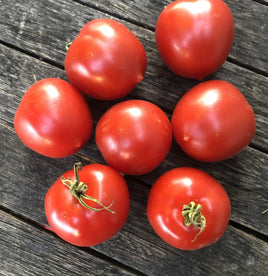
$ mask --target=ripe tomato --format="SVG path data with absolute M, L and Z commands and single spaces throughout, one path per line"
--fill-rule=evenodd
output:
M 81 163 L 76 163 L 73 170 L 68 171 L 58 178 L 48 191 L 45 200 L 45 210 L 48 222 L 52 229 L 59 237 L 72 244 L 79 246 L 92 246 L 107 240 L 114 236 L 124 225 L 128 216 L 129 208 L 129 193 L 127 185 L 123 177 L 115 170 L 109 166 L 98 164 L 93 164 L 87 165 L 81 168 Z
M 231 210 L 230 203 L 228 196 L 221 184 L 208 174 L 200 170 L 192 168 L 183 167 L 173 169 L 160 176 L 153 186 L 149 194 L 147 208 L 147 214 L 150 224 L 159 236 L 165 241 L 175 247 L 180 249 L 191 250 L 198 249 L 209 245 L 217 241 L 224 233 L 228 225 Z
M 63 80 L 54 78 L 48 78 L 37 82 L 25 93 L 15 115 L 14 122 L 15 129 L 19 137 L 26 146 L 43 155 L 56 158 L 65 157 L 73 154 L 81 149 L 87 142 L 91 136 L 92 128 L 92 117 L 87 103 L 77 89 L 67 82 Z
M 161 109 L 155 105 L 149 102 L 141 100 L 129 100 L 115 105 L 104 114 L 99 121 L 96 128 L 96 142 L 99 149 L 107 163 L 121 172 L 132 175 L 141 175 L 149 172 L 158 166 L 166 156 L 171 145 L 172 137 L 171 125 L 169 119 Z
M 68 77 L 71 82 L 77 89 L 91 97 L 102 100 L 112 100 L 120 98 L 124 96 L 134 89 L 137 84 L 143 79 L 147 64 L 147 60 L 145 51 L 142 45 L 136 36 L 127 28 L 122 24 L 114 20 L 108 19 L 97 19 L 90 22 L 84 26 L 78 36 L 71 45 L 66 55 L 65 62 L 65 70 Z
M 231 12 L 226 4 L 221 0 L 177 0 L 168 5 L 162 12 L 157 20 L 156 29 L 156 41 L 161 56 L 166 64 L 174 73 L 187 78 L 202 79 L 206 76 L 215 71 L 224 63 L 231 49 L 234 35 L 234 24 Z
M 197 160 L 209 162 L 222 161 L 235 155 L 250 143 L 255 133 L 256 125 L 254 113 L 251 107 L 242 94 L 235 86 L 225 81 L 218 80 L 214 80 L 201 83 L 188 91 L 181 99 L 176 106 L 171 119 L 173 134 L 175 139 L 185 153 Z

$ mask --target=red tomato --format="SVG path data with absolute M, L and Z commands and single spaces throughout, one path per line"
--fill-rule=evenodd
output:
M 170 4 L 163 10 L 158 19 L 156 26 L 156 41 L 161 56 L 166 64 L 174 73 L 187 78 L 201 79 L 215 71 L 224 63 L 231 49 L 234 35 L 234 24 L 231 12 L 226 4 L 221 0 L 178 0 Z
M 112 100 L 120 98 L 124 96 L 134 89 L 137 84 L 142 80 L 145 73 L 147 62 L 145 50 L 139 40 L 132 32 L 119 22 L 109 19 L 97 19 L 86 24 L 71 45 L 67 53 L 65 60 L 65 71 L 71 83 L 81 91 L 91 97 L 102 100 Z
M 180 167 L 169 171 L 162 175 L 154 184 L 149 194 L 147 209 L 147 214 L 150 224 L 159 236 L 165 241 L 175 247 L 180 249 L 191 250 L 202 248 L 216 242 L 224 233 L 228 225 L 231 210 L 230 203 L 228 196 L 221 184 L 208 174 L 200 170 L 192 168 Z
M 99 121 L 96 128 L 96 142 L 99 149 L 107 163 L 121 172 L 132 175 L 141 175 L 149 172 L 158 166 L 166 156 L 171 145 L 172 137 L 171 125 L 169 119 L 161 109 L 155 105 L 149 102 L 140 100 L 129 100 L 115 105 L 104 114 Z
M 63 80 L 54 78 L 48 78 L 37 82 L 25 93 L 15 115 L 14 122 L 15 129 L 19 137 L 26 146 L 43 155 L 56 158 L 65 157 L 73 154 L 81 149 L 87 142 L 91 136 L 92 128 L 92 117 L 87 103 L 77 89 L 67 82 Z
M 214 80 L 201 83 L 188 91 L 181 99 L 178 103 L 173 113 L 171 122 L 174 137 L 177 142 L 185 153 L 197 160 L 209 162 L 222 161 L 235 155 L 250 143 L 255 133 L 256 125 L 254 113 L 251 107 L 242 94 L 235 86 L 225 81 L 218 80 Z
M 52 229 L 59 237 L 72 244 L 79 246 L 93 246 L 109 239 L 115 235 L 124 225 L 128 216 L 129 208 L 129 194 L 127 185 L 123 177 L 115 170 L 109 166 L 98 164 L 92 164 L 85 166 L 81 169 L 81 162 L 74 165 L 74 169 L 67 172 L 52 185 L 45 198 L 45 210 L 48 222 Z

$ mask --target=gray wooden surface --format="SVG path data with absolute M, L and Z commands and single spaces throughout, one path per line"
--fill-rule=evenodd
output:
M 92 19 L 106 17 L 120 21 L 136 34 L 143 44 L 147 53 L 148 65 L 144 80 L 124 99 L 137 98 L 148 100 L 160 106 L 170 117 L 177 102 L 184 93 L 199 82 L 180 78 L 169 71 L 163 63 L 157 51 L 154 35 L 154 27 L 158 16 L 162 10 L 170 1 L 150 0 L 121 1 L 65 0 L 54 1 L 22 0 L 0 0 L 0 142 L 0 275 L 175 275 L 266 275 L 268 268 L 268 213 L 262 214 L 268 205 L 268 121 L 267 95 L 268 81 L 268 52 L 267 1 L 238 0 L 226 1 L 232 11 L 235 22 L 235 37 L 233 47 L 227 60 L 221 68 L 207 79 L 219 79 L 228 80 L 240 89 L 254 109 L 256 115 L 257 129 L 256 134 L 250 145 L 234 158 L 218 163 L 207 164 L 192 160 L 183 153 L 174 142 L 167 157 L 159 167 L 147 175 L 136 177 L 125 176 L 130 190 L 131 200 L 130 214 L 126 224 L 120 232 L 110 240 L 99 245 L 89 248 L 79 248 L 69 245 L 44 228 L 47 224 L 44 209 L 44 197 L 51 184 L 65 171 L 71 169 L 74 162 L 81 161 L 85 166 L 89 157 L 103 164 L 104 161 L 95 144 L 94 134 L 89 142 L 78 154 L 62 159 L 53 159 L 44 157 L 28 149 L 21 143 L 14 130 L 13 123 L 14 115 L 24 93 L 36 80 L 49 77 L 57 77 L 67 80 L 63 67 L 66 43 L 73 40 L 84 25 Z M 197 251 L 189 252 L 178 250 L 163 242 L 154 232 L 150 226 L 146 217 L 146 207 L 147 197 L 151 186 L 158 177 L 166 171 L 179 166 L 190 166 L 202 169 L 212 175 L 224 186 L 231 200 L 232 210 L 230 223 L 226 232 L 222 239 L 213 245 Z M 93 116 L 94 126 L 104 111 L 117 102 L 101 102 L 87 98 Z

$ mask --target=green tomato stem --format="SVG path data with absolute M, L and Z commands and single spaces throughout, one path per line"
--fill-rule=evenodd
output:
M 87 185 L 80 181 L 78 170 L 82 170 L 82 166 L 81 162 L 74 164 L 74 168 L 75 180 L 73 181 L 72 182 L 70 178 L 67 179 L 63 177 L 61 177 L 62 183 L 69 188 L 70 193 L 77 199 L 82 206 L 88 209 L 93 211 L 97 211 L 106 210 L 113 214 L 116 213 L 109 208 L 113 205 L 113 202 L 108 206 L 103 205 L 98 199 L 90 197 L 84 193 L 87 191 Z M 84 202 L 84 199 L 86 199 L 96 203 L 100 205 L 102 207 L 100 208 L 95 208 L 88 205 Z
M 183 207 L 182 214 L 184 218 L 185 219 L 184 224 L 188 227 L 192 225 L 199 229 L 199 232 L 192 241 L 192 242 L 196 241 L 197 237 L 203 232 L 206 226 L 206 221 L 205 217 L 201 214 L 202 207 L 201 204 L 197 204 L 196 206 L 195 202 L 191 201 L 188 205 L 184 205 Z
M 264 214 L 268 212 L 268 209 L 267 209 L 263 211 L 262 214 Z
M 70 43 L 67 43 L 65 47 L 66 51 L 68 51 L 70 46 L 71 46 L 72 42 L 68 42 Z

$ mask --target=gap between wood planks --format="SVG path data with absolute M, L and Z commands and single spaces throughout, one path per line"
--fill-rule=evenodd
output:
M 230 219 L 229 224 L 230 225 L 235 228 L 246 233 L 255 237 L 265 242 L 267 242 L 268 241 L 268 237 L 264 234 L 258 232 L 245 226 L 238 223 Z M 90 158 L 79 153 L 76 153 L 75 156 L 84 160 L 91 163 L 99 163 L 98 161 Z M 141 185 L 143 185 L 150 189 L 152 187 L 147 183 L 145 182 L 141 179 L 137 180 L 143 184 Z M 135 176 L 131 176 L 134 177 L 135 179 Z
M 142 273 L 139 271 L 120 262 L 96 250 L 92 247 L 78 247 L 79 249 L 100 259 L 104 261 L 120 268 L 130 273 L 132 273 L 138 276 L 147 276 L 146 274 Z M 33 220 L 28 217 L 24 216 L 23 215 L 3 206 L 0 205 L 0 210 L 15 218 L 24 223 L 42 231 L 44 231 L 52 235 L 56 235 L 56 234 L 44 225 Z
M 105 9 L 95 5 L 91 5 L 90 3 L 86 3 L 82 1 L 78 0 L 71 0 L 74 2 L 90 8 L 92 8 L 99 11 L 107 14 L 111 16 L 114 16 L 122 20 L 127 21 L 138 26 L 149 30 L 154 31 L 154 28 L 147 24 L 143 24 L 139 21 L 134 20 L 130 19 L 127 17 L 125 17 L 118 13 L 113 13 L 108 10 Z M 251 0 L 254 2 L 268 6 L 268 2 L 267 2 L 264 0 Z M 171 0 L 170 2 L 172 2 Z
M 46 63 L 62 70 L 64 70 L 64 65 L 54 61 L 55 60 L 48 59 L 37 55 L 31 52 L 21 48 L 9 43 L 0 40 L 0 44 L 14 50 L 27 55 L 40 61 Z M 268 72 L 267 74 L 264 72 L 255 68 L 244 65 L 237 61 L 232 59 L 233 58 L 227 58 L 227 61 L 255 73 L 260 75 L 267 76 L 268 78 Z M 263 147 L 257 145 L 251 142 L 248 146 L 254 149 L 264 153 L 268 154 L 268 151 Z M 170 117 L 171 115 L 169 111 L 165 110 L 162 110 Z M 131 94 L 128 96 L 132 99 L 134 99 Z
M 78 0 L 71 0 L 74 2 L 81 5 L 91 8 L 106 14 L 124 21 L 126 21 L 133 24 L 137 26 L 151 31 L 154 32 L 154 28 L 149 25 L 142 23 L 139 21 L 131 19 L 127 17 L 122 16 L 122 14 L 113 12 L 110 12 L 110 11 L 95 5 L 91 5 L 90 3 L 86 3 L 82 1 Z
M 36 59 L 42 62 L 44 62 L 48 64 L 58 68 L 64 70 L 64 65 L 54 61 L 55 60 L 45 58 L 41 56 L 37 55 L 34 53 L 21 48 L 15 45 L 8 43 L 4 41 L 0 40 L 0 46 L 2 43 L 2 45 L 14 50 L 31 57 Z
M 139 271 L 132 268 L 98 251 L 97 251 L 92 247 L 79 247 L 79 249 L 107 262 L 127 271 L 131 273 L 135 273 L 137 275 L 142 276 L 146 276 L 146 274 L 144 274 Z M 52 235 L 57 235 L 46 226 L 32 219 L 14 211 L 4 206 L 0 205 L 0 210 L 17 219 L 25 223 L 26 224 L 31 226 L 42 231 L 44 231 L 51 234 Z M 249 228 L 238 223 L 234 221 L 230 220 L 229 222 L 229 226 L 233 227 L 235 229 L 244 233 L 244 235 L 249 235 L 255 238 L 264 242 L 268 242 L 268 238 L 267 236 Z M 146 187 L 148 184 L 145 183 Z
M 154 32 L 155 28 L 149 25 L 133 19 L 123 16 L 119 13 L 111 12 L 108 10 L 104 8 L 98 7 L 100 6 L 89 4 L 91 3 L 86 3 L 82 0 L 71 0 L 74 2 L 79 4 L 96 10 L 107 14 L 111 16 L 116 17 L 121 20 L 125 21 L 140 27 L 151 31 Z M 229 57 L 227 57 L 227 61 L 234 64 L 244 68 L 255 73 L 268 77 L 268 72 L 259 69 L 249 65 L 243 63 L 233 58 Z M 264 0 L 251 0 L 254 2 L 268 6 L 268 2 Z
M 266 6 L 268 6 L 268 2 L 265 0 L 251 0 L 254 2 L 265 5 Z
M 230 220 L 229 223 L 232 227 L 241 231 L 255 237 L 256 238 L 261 240 L 265 242 L 268 242 L 268 237 L 264 234 L 258 232 L 245 226 L 238 223 L 232 220 Z
M 250 235 L 254 236 L 254 237 L 263 241 L 267 243 L 268 239 L 266 235 L 259 232 L 243 225 L 235 221 L 230 219 L 229 223 L 232 227 Z M 22 215 L 1 205 L 0 204 L 0 209 L 22 220 L 27 222 L 28 224 L 32 224 L 39 228 L 44 228 L 44 225 L 33 220 L 28 217 Z M 100 163 L 100 162 L 94 159 L 88 157 L 80 153 L 76 153 L 73 155 L 77 157 L 80 159 L 85 161 L 89 163 Z M 137 180 L 144 186 L 149 189 L 152 187 L 146 182 L 141 179 Z M 13 124 L 5 121 L 1 121 L 9 128 L 15 129 L 14 128 Z M 135 178 L 135 176 L 132 177 Z M 266 215 L 268 214 L 263 214 Z
M 266 77 L 268 77 L 268 72 L 266 72 L 262 70 L 255 68 L 252 66 L 245 64 L 244 64 L 241 62 L 230 57 L 227 57 L 227 61 L 229 61 L 231 63 L 241 67 L 257 74 L 262 75 Z
M 139 21 L 131 19 L 127 17 L 125 17 L 118 13 L 113 13 L 105 9 L 98 6 L 92 5 L 79 0 L 71 0 L 74 2 L 83 6 L 85 6 L 96 10 L 107 14 L 108 15 L 115 17 L 119 19 L 135 25 L 153 32 L 155 31 L 154 28 L 149 25 L 145 24 L 143 24 Z M 64 69 L 64 65 L 54 61 L 55 60 L 48 59 L 37 55 L 31 52 L 4 41 L 0 40 L 0 44 L 4 44 L 3 45 L 23 53 L 52 65 L 61 69 Z M 263 76 L 268 77 L 268 72 L 259 69 L 249 65 L 245 64 L 240 61 L 239 61 L 234 58 L 228 56 L 227 61 L 250 71 Z M 261 0 L 253 0 L 253 2 L 256 2 L 261 4 L 268 5 L 268 3 L 264 2 Z

